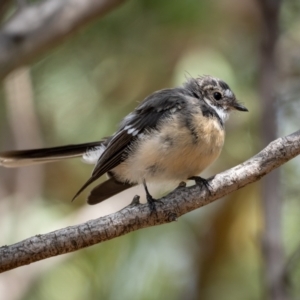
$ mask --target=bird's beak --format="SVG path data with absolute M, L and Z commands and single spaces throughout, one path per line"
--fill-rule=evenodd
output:
M 239 103 L 236 103 L 233 105 L 234 109 L 241 111 L 249 112 L 248 111 L 248 109 L 244 106 Z

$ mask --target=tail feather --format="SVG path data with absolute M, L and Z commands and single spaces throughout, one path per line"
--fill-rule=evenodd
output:
M 98 185 L 91 191 L 89 197 L 88 195 L 87 203 L 91 205 L 93 205 L 101 202 L 125 190 L 134 186 L 136 184 L 122 183 L 119 182 L 114 179 L 115 178 L 111 178 L 106 181 Z
M 97 142 L 93 142 L 81 144 L 73 145 L 61 146 L 57 147 L 36 149 L 15 151 L 0 152 L 0 166 L 9 167 L 21 167 L 30 165 L 35 164 L 43 163 L 52 162 L 68 158 L 78 157 L 83 155 L 88 149 L 102 145 L 102 140 Z

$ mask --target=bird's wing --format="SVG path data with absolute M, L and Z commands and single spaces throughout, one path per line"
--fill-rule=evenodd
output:
M 126 117 L 124 119 L 120 126 L 119 130 L 111 137 L 106 142 L 106 148 L 97 163 L 93 171 L 92 175 L 88 180 L 76 194 L 73 199 L 75 199 L 86 187 L 104 174 L 117 166 L 126 158 L 128 147 L 137 139 L 139 135 L 157 127 L 161 120 L 175 112 L 176 109 L 182 109 L 185 105 L 187 96 L 192 96 L 186 94 L 186 89 L 176 88 L 174 89 L 167 89 L 155 92 L 149 96 L 131 113 Z
M 178 93 L 177 89 L 165 89 L 155 93 L 146 98 L 135 110 L 135 111 L 127 116 L 122 123 L 119 130 L 109 140 L 106 148 L 102 156 L 100 157 L 94 170 L 92 176 L 100 177 L 105 173 L 114 168 L 124 160 L 124 150 L 126 150 L 131 143 L 137 139 L 139 134 L 146 132 L 152 129 L 155 129 L 163 118 L 171 114 L 174 108 L 182 108 L 186 101 L 185 95 L 181 93 Z

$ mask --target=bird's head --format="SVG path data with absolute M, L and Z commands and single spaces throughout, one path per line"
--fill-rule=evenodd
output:
M 207 75 L 204 76 L 195 79 L 191 78 L 185 83 L 184 87 L 191 91 L 196 97 L 203 100 L 216 111 L 222 120 L 225 121 L 228 117 L 231 110 L 245 111 L 249 110 L 239 102 L 230 88 L 225 82 L 218 78 Z
M 223 81 L 217 78 L 210 76 L 203 76 L 196 79 L 202 97 L 205 102 L 213 108 L 220 114 L 224 114 L 224 119 L 226 119 L 229 112 L 233 110 L 244 111 L 248 111 L 248 109 L 240 103 L 239 103 L 234 94 L 228 85 Z

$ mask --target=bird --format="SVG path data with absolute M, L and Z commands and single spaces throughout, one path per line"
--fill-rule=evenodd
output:
M 224 145 L 225 133 L 225 123 L 229 116 L 230 112 L 235 110 L 245 112 L 249 110 L 239 102 L 227 83 L 220 79 L 209 75 L 195 77 L 189 77 L 182 86 L 159 90 L 149 95 L 131 112 L 121 121 L 116 132 L 110 136 L 94 142 L 39 149 L 23 150 L 0 152 L 0 165 L 6 167 L 20 167 L 34 164 L 52 162 L 68 158 L 82 157 L 85 162 L 95 164 L 92 174 L 74 196 L 73 200 L 92 183 L 107 173 L 108 179 L 93 188 L 87 198 L 87 203 L 93 205 L 101 202 L 129 188 L 139 184 L 143 184 L 150 209 L 155 210 L 156 199 L 152 197 L 148 189 L 148 183 L 177 182 L 184 182 L 192 179 L 208 188 L 208 182 L 199 175 L 218 158 Z

